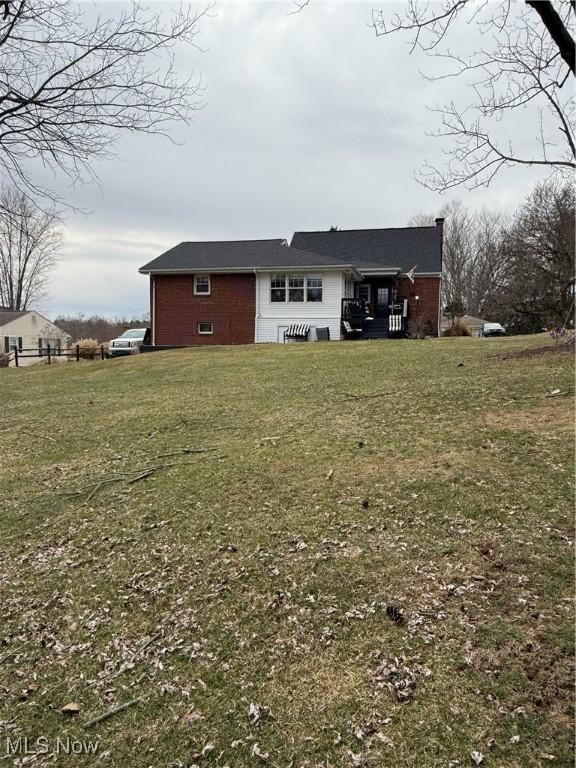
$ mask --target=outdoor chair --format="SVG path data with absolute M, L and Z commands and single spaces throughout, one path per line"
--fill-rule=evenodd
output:
M 293 339 L 299 341 L 307 341 L 310 329 L 310 324 L 291 324 L 284 332 L 284 340 L 285 344 L 288 339 Z
M 361 337 L 363 332 L 361 328 L 353 328 L 347 319 L 342 321 L 345 338 L 353 339 Z
M 403 332 L 403 318 L 401 314 L 391 314 L 389 317 L 389 335 L 401 335 Z

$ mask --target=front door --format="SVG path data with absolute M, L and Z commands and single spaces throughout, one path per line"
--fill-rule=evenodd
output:
M 379 285 L 376 289 L 375 302 L 375 313 L 376 317 L 387 317 L 389 313 L 390 298 L 390 288 L 387 286 L 381 287 Z

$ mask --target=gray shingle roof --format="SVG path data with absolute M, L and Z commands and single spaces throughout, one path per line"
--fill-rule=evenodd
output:
M 257 268 L 321 267 L 342 266 L 342 259 L 288 247 L 285 240 L 279 239 L 262 240 L 183 242 L 167 251 L 140 268 L 139 272 L 186 271 L 209 271 L 221 269 L 234 270 L 247 270 Z
M 0 327 L 5 325 L 27 314 L 28 314 L 29 310 L 20 311 L 16 311 L 6 310 L 0 309 Z
M 397 267 L 404 273 L 416 265 L 416 272 L 441 272 L 441 227 L 437 226 L 383 229 L 373 229 L 303 232 L 294 232 L 290 247 L 295 247 L 354 264 L 360 271 L 377 267 Z

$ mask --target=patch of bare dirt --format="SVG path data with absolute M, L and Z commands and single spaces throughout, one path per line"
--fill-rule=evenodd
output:
M 572 333 L 565 338 L 560 340 L 556 343 L 527 349 L 509 352 L 502 354 L 491 356 L 491 359 L 504 361 L 504 360 L 524 358 L 538 358 L 545 356 L 559 354 L 570 354 L 574 355 L 576 350 L 576 335 Z

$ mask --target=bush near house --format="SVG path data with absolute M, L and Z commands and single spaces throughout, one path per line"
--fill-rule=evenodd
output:
M 33 366 L 5 371 L 0 378 L 0 401 L 10 404 L 0 434 L 0 695 L 0 718 L 14 735 L 99 739 L 98 753 L 81 755 L 82 768 L 188 765 L 214 767 L 444 768 L 449 765 L 524 768 L 573 766 L 573 355 L 556 351 L 552 338 L 524 338 L 399 341 L 225 347 L 136 355 L 114 364 Z M 84 723 L 136 699 L 135 704 L 88 729 Z M 61 710 L 73 702 L 80 713 Z
M 93 360 L 96 358 L 100 358 L 101 352 L 101 346 L 107 351 L 108 343 L 101 345 L 97 339 L 91 338 L 81 338 L 73 343 L 68 350 L 67 354 L 70 359 L 75 359 L 78 353 L 82 359 Z
M 465 322 L 462 317 L 456 317 L 448 327 L 444 330 L 442 335 L 446 337 L 461 337 L 472 336 L 472 332 L 469 326 Z

